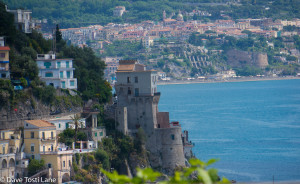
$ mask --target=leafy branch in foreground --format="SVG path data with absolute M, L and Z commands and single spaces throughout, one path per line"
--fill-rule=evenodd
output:
M 102 169 L 101 168 L 101 172 L 105 174 L 108 178 L 110 184 L 123 184 L 127 183 L 136 184 L 143 184 L 147 182 L 153 182 L 157 181 L 160 184 L 180 184 L 201 183 L 205 184 L 220 183 L 232 183 L 226 178 L 219 179 L 218 172 L 217 170 L 213 168 L 207 169 L 208 166 L 216 162 L 216 159 L 212 159 L 207 162 L 202 161 L 197 159 L 190 159 L 189 163 L 190 163 L 191 167 L 185 168 L 181 171 L 176 171 L 173 177 L 170 177 L 169 180 L 163 181 L 158 181 L 158 177 L 162 176 L 162 173 L 157 172 L 152 170 L 151 168 L 147 168 L 143 169 L 137 168 L 137 174 L 135 177 L 131 178 L 126 175 L 120 175 L 115 171 L 111 173 Z

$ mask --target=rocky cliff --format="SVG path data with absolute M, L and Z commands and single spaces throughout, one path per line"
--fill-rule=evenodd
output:
M 268 64 L 268 58 L 266 53 L 252 52 L 236 50 L 237 49 L 232 49 L 227 52 L 228 64 L 232 67 L 242 67 L 247 65 L 254 66 L 262 68 L 266 67 Z

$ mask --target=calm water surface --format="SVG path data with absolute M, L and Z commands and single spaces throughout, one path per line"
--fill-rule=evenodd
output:
M 275 181 L 294 180 L 300 180 L 300 80 L 281 80 L 276 81 L 237 82 L 231 83 L 190 84 L 176 85 L 164 85 L 158 87 L 161 94 L 159 106 L 159 111 L 170 111 L 170 121 L 179 121 L 184 129 L 189 131 L 190 140 L 194 142 L 195 146 L 193 150 L 197 158 L 206 161 L 211 158 L 218 158 L 221 160 L 213 166 L 219 170 L 219 175 L 238 181 L 272 181 L 273 175 Z

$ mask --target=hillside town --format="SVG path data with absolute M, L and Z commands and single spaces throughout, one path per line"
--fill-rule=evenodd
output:
M 140 62 L 144 63 L 148 63 L 155 68 L 158 62 L 164 60 L 175 60 L 175 64 L 169 63 L 162 67 L 159 67 L 161 79 L 165 81 L 173 79 L 192 79 L 190 75 L 193 75 L 191 70 L 180 66 L 187 62 L 192 67 L 202 72 L 202 67 L 214 66 L 219 71 L 218 75 L 222 78 L 227 78 L 222 73 L 232 73 L 231 68 L 241 66 L 234 63 L 237 57 L 239 62 L 246 61 L 250 66 L 253 59 L 258 63 L 253 65 L 264 69 L 268 64 L 267 53 L 255 51 L 251 52 L 243 52 L 236 50 L 231 50 L 230 53 L 226 53 L 231 67 L 226 67 L 216 59 L 224 52 L 222 49 L 217 50 L 209 48 L 206 46 L 195 46 L 188 43 L 192 34 L 205 34 L 208 38 L 211 37 L 215 43 L 221 45 L 228 41 L 224 37 L 233 37 L 237 39 L 245 39 L 249 37 L 249 33 L 258 37 L 263 37 L 267 39 L 283 37 L 285 46 L 279 53 L 298 58 L 294 62 L 299 63 L 300 52 L 294 46 L 294 42 L 289 38 L 299 34 L 299 30 L 289 31 L 283 30 L 284 27 L 289 26 L 300 27 L 300 19 L 284 20 L 279 19 L 274 21 L 270 18 L 252 19 L 251 18 L 234 20 L 225 15 L 226 19 L 216 20 L 213 22 L 205 22 L 198 20 L 191 20 L 183 18 L 185 17 L 191 17 L 195 15 L 204 17 L 212 16 L 207 12 L 194 9 L 192 12 L 177 12 L 167 16 L 166 11 L 162 12 L 163 22 L 155 22 L 150 20 L 135 24 L 118 24 L 110 23 L 104 26 L 98 25 L 93 25 L 86 27 L 61 29 L 63 39 L 69 43 L 81 47 L 90 47 L 103 58 L 106 63 L 107 67 L 105 74 L 106 79 L 113 83 L 115 82 L 115 72 L 119 60 L 126 56 L 112 56 L 106 53 L 107 47 L 117 41 L 140 42 L 143 48 L 137 55 Z M 276 56 L 276 59 L 284 63 L 291 63 L 281 56 Z M 212 41 L 202 37 L 200 42 L 204 44 Z M 267 41 L 268 47 L 274 47 L 274 43 Z M 43 34 L 49 39 L 51 39 L 52 34 Z M 167 51 L 166 55 L 161 55 L 162 50 Z M 269 75 L 277 75 L 281 72 L 275 72 Z M 114 11 L 124 11 L 125 7 Z M 244 54 L 246 58 L 238 58 Z M 197 75 L 201 78 L 206 76 Z M 212 77 L 219 78 L 217 75 Z

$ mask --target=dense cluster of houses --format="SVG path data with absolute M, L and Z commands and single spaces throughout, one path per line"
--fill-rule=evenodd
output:
M 286 20 L 279 20 L 273 21 L 269 18 L 254 19 L 224 20 L 216 20 L 215 22 L 205 23 L 196 20 L 184 21 L 183 14 L 179 11 L 176 17 L 175 16 L 167 17 L 165 12 L 163 12 L 163 22 L 146 21 L 136 24 L 118 24 L 110 23 L 105 26 L 94 25 L 86 27 L 63 29 L 61 31 L 64 39 L 69 40 L 73 44 L 80 46 L 84 46 L 88 40 L 95 42 L 94 46 L 102 49 L 104 44 L 109 44 L 115 40 L 143 40 L 145 48 L 150 47 L 154 40 L 162 36 L 167 37 L 176 37 L 184 40 L 188 39 L 191 33 L 196 32 L 203 33 L 208 30 L 214 31 L 217 34 L 223 34 L 240 38 L 247 37 L 247 33 L 242 33 L 243 30 L 248 30 L 255 34 L 261 35 L 267 37 L 278 37 L 278 31 L 283 30 L 283 26 L 291 25 L 300 26 L 300 19 L 296 19 L 288 21 Z M 209 16 L 210 14 L 195 9 L 193 12 L 184 14 L 199 14 L 205 16 Z
M 87 141 L 79 141 L 73 142 L 71 146 L 68 146 L 63 143 L 59 143 L 58 138 L 59 133 L 68 128 L 75 129 L 75 123 L 72 118 L 74 115 L 55 117 L 47 119 L 29 120 L 25 120 L 23 128 L 7 129 L 0 129 L 0 177 L 5 179 L 4 183 L 14 183 L 15 179 L 26 178 L 27 180 L 30 178 L 36 178 L 40 176 L 45 176 L 56 179 L 55 183 L 62 183 L 70 181 L 72 174 L 73 156 L 77 153 L 87 153 L 95 151 L 98 146 L 98 141 L 101 141 L 106 135 L 106 131 L 104 127 L 97 126 L 97 112 L 83 112 L 81 118 L 78 122 L 80 131 L 83 131 L 87 136 Z M 39 172 L 32 176 L 28 175 L 29 159 L 44 160 L 45 165 Z

